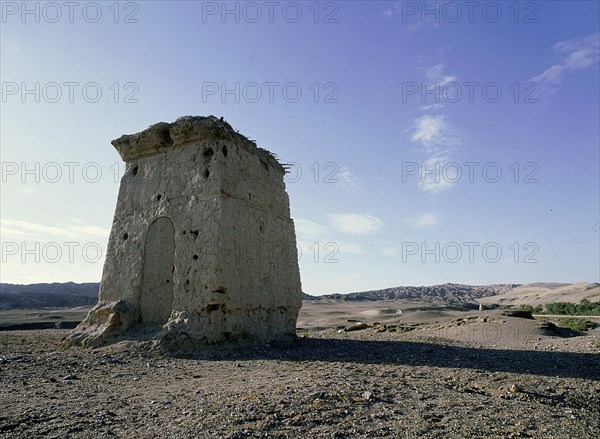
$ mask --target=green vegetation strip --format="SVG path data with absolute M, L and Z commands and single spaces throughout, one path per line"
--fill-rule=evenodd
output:
M 532 312 L 534 314 L 562 315 L 581 316 L 600 316 L 600 302 L 591 302 L 587 299 L 583 299 L 579 304 L 575 304 L 566 302 L 560 302 L 550 303 L 545 305 L 545 311 L 541 304 L 534 307 L 530 305 L 521 305 L 520 309 Z

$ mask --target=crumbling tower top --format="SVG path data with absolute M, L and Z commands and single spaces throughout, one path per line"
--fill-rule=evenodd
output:
M 130 162 L 136 159 L 159 154 L 170 148 L 177 148 L 186 146 L 199 141 L 222 140 L 237 140 L 248 152 L 255 154 L 275 168 L 284 169 L 275 157 L 267 150 L 257 147 L 255 143 L 233 129 L 230 124 L 221 118 L 211 116 L 182 116 L 172 123 L 160 122 L 152 125 L 137 134 L 123 135 L 111 142 L 118 152 L 124 162 Z

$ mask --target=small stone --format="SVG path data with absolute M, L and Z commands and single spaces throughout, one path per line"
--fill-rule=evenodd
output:
M 522 392 L 522 388 L 517 384 L 511 384 L 510 388 L 510 392 L 513 393 L 515 393 Z
M 362 397 L 366 400 L 368 401 L 369 400 L 372 398 L 372 392 L 368 391 L 366 391 L 362 393 Z

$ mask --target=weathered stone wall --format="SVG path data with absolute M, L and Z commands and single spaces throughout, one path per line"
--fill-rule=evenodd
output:
M 233 130 L 225 121 L 210 117 L 182 117 L 172 124 L 159 123 L 140 133 L 119 138 L 112 143 L 127 163 L 127 170 L 122 179 L 101 282 L 98 305 L 70 337 L 74 343 L 98 345 L 140 324 L 163 326 L 159 336 L 174 342 L 188 337 L 211 342 L 243 336 L 264 341 L 295 333 L 295 325 L 301 302 L 301 291 L 294 226 L 290 218 L 289 201 L 283 180 L 284 170 L 273 156 Z M 157 236 L 148 236 L 148 230 L 156 230 Z M 172 263 L 171 274 L 165 265 Z M 173 231 L 166 226 L 170 219 Z M 168 233 L 174 236 L 174 247 Z

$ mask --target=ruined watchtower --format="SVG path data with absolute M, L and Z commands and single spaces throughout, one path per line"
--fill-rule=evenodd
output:
M 99 302 L 70 336 L 70 342 L 86 345 L 99 345 L 136 327 L 155 329 L 161 338 L 173 341 L 190 338 L 210 342 L 247 337 L 263 341 L 294 334 L 301 298 L 301 290 L 294 225 L 290 217 L 289 202 L 283 179 L 285 170 L 273 155 L 238 133 L 226 122 L 213 116 L 203 117 L 186 116 L 172 123 L 158 123 L 137 134 L 123 136 L 111 142 L 126 163 L 126 172 L 122 178 L 100 286 Z

